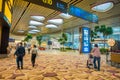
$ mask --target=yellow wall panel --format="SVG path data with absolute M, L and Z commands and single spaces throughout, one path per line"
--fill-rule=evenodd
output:
M 2 0 L 0 0 L 0 13 L 2 10 Z
M 12 16 L 11 9 L 13 5 L 13 0 L 7 0 L 9 1 L 5 2 L 5 7 L 4 14 L 7 18 L 10 23 L 11 23 Z

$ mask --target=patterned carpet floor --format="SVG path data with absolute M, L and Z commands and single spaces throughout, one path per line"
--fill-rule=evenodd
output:
M 24 58 L 24 68 L 21 70 L 17 70 L 16 67 L 16 60 L 13 56 L 13 54 L 11 54 L 8 58 L 0 59 L 0 80 L 120 80 L 120 68 L 113 67 L 107 64 L 106 65 L 105 56 L 106 55 L 102 55 L 101 59 L 101 71 L 97 71 L 93 69 L 88 69 L 86 66 L 86 61 L 88 56 L 84 54 L 77 54 L 79 53 L 74 51 L 68 52 L 62 52 L 54 50 L 55 51 L 50 50 L 48 51 L 40 51 L 36 59 L 36 64 L 34 68 L 32 67 L 31 62 L 31 56 L 30 54 L 26 54 Z

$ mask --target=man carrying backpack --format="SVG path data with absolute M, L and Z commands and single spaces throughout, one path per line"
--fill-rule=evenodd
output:
M 22 43 L 19 43 L 19 45 L 16 50 L 14 54 L 14 56 L 16 56 L 17 69 L 20 69 L 20 65 L 22 70 L 23 68 L 23 58 L 25 55 L 25 49 L 22 45 Z

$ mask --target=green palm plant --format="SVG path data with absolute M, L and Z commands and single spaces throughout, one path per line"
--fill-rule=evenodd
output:
M 27 34 L 27 35 L 24 40 L 24 41 L 29 42 L 30 39 L 32 39 L 32 34 Z
M 42 35 L 38 35 L 37 34 L 36 39 L 38 41 L 39 47 L 41 45 L 42 37 Z
M 62 33 L 62 35 L 60 39 L 57 40 L 59 41 L 62 46 L 63 44 L 63 51 L 64 49 L 64 45 L 67 41 L 67 35 L 64 33 Z

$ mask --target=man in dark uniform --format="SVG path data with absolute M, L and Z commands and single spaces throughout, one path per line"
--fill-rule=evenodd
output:
M 14 54 L 14 57 L 16 55 L 17 68 L 18 69 L 20 69 L 20 65 L 22 70 L 23 68 L 23 58 L 25 54 L 25 49 L 22 45 L 22 43 L 19 43 L 19 45 Z

